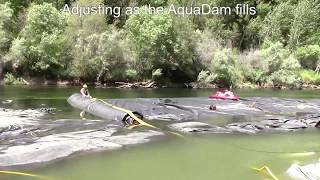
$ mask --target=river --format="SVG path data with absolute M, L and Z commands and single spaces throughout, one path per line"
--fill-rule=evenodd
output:
M 289 179 L 285 173 L 292 163 L 303 163 L 315 161 L 319 158 L 320 145 L 317 130 L 306 130 L 292 133 L 249 135 L 216 134 L 212 135 L 189 135 L 182 139 L 172 136 L 157 141 L 120 150 L 86 154 L 47 164 L 27 171 L 61 180 L 86 180 L 93 179 L 100 180 L 104 179 L 125 180 L 163 180 L 167 179 L 182 180 L 207 179 L 240 180 L 238 179 L 249 180 L 266 179 L 266 176 L 252 169 L 267 165 L 279 179 Z M 52 87 L 30 87 L 26 88 L 12 87 L 0 87 L 0 100 L 13 100 L 14 104 L 10 108 L 19 109 L 49 107 L 57 108 L 55 113 L 44 118 L 51 120 L 63 118 L 79 118 L 79 111 L 69 106 L 65 99 L 71 94 L 78 91 L 77 87 L 60 88 Z M 197 90 L 191 89 L 91 89 L 91 95 L 100 98 L 146 98 L 152 97 L 156 98 L 165 97 L 205 97 L 212 93 L 212 89 L 201 89 Z M 295 91 L 291 90 L 236 90 L 235 94 L 244 97 L 262 96 L 267 97 L 302 98 L 320 98 L 320 91 L 310 90 Z M 32 178 L 13 176 L 0 176 L 1 179 L 19 180 Z M 300 155 L 306 152 L 315 152 L 306 154 Z

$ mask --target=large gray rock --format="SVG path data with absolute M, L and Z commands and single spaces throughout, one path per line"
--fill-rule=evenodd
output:
M 150 130 L 129 130 L 124 132 L 120 132 L 123 127 L 110 121 L 104 120 L 90 120 L 70 119 L 48 120 L 41 118 L 46 113 L 41 110 L 20 110 L 0 109 L 0 167 L 15 167 L 48 162 L 65 158 L 71 155 L 82 153 L 100 151 L 119 149 L 125 146 L 134 145 L 149 142 L 151 137 L 165 135 L 161 132 Z
M 110 150 L 118 149 L 124 146 L 129 145 L 145 143 L 150 141 L 150 137 L 155 136 L 163 135 L 163 133 L 155 131 L 150 130 L 141 132 L 134 132 L 124 135 L 118 135 L 112 136 L 118 129 L 110 127 L 103 130 L 91 130 L 81 131 L 66 133 L 56 134 L 42 137 L 30 144 L 26 145 L 11 146 L 4 150 L 1 150 L 0 157 L 0 167 L 16 166 L 20 166 L 30 164 L 42 163 L 51 161 L 56 160 L 67 157 L 76 153 L 87 152 L 92 152 Z

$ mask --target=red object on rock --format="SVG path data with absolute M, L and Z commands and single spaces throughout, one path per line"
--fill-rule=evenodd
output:
M 210 95 L 209 98 L 214 99 L 232 100 L 236 101 L 240 98 L 239 97 L 234 95 L 233 92 L 232 92 L 228 90 L 218 90 L 214 95 Z

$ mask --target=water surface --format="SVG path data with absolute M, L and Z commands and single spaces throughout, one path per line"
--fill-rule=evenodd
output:
M 307 130 L 294 133 L 289 133 L 250 135 L 191 135 L 184 138 L 169 137 L 150 143 L 131 147 L 117 151 L 109 151 L 89 154 L 68 158 L 64 160 L 44 165 L 32 170 L 27 171 L 48 176 L 61 180 L 115 179 L 128 180 L 162 180 L 166 179 L 183 180 L 206 179 L 219 179 L 234 180 L 243 179 L 247 180 L 262 179 L 267 178 L 251 168 L 266 165 L 281 179 L 288 179 L 284 173 L 292 163 L 313 162 L 319 157 L 320 145 L 318 141 L 319 132 L 315 130 Z M 79 117 L 79 111 L 70 107 L 66 102 L 66 98 L 73 93 L 79 91 L 77 87 L 60 88 L 50 87 L 31 87 L 27 88 L 7 87 L 0 87 L 0 100 L 12 99 L 15 103 L 8 107 L 18 109 L 48 107 L 58 108 L 55 114 L 44 117 L 49 120 L 64 118 L 74 119 Z M 204 89 L 198 90 L 186 89 L 91 89 L 91 95 L 100 98 L 133 98 L 156 97 L 160 98 L 167 97 L 205 97 L 212 93 L 212 89 Z M 320 92 L 312 90 L 303 91 L 257 90 L 237 90 L 236 94 L 242 97 L 262 96 L 267 97 L 273 96 L 287 98 L 319 98 Z M 10 176 L 0 176 L 1 179 L 9 179 L 16 180 L 33 178 Z M 316 152 L 313 154 L 302 155 L 304 152 Z

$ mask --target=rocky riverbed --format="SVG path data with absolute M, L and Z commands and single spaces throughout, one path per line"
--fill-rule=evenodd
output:
M 308 128 L 315 128 L 316 124 L 320 121 L 320 100 L 306 100 L 271 98 L 255 98 L 245 99 L 238 101 L 215 100 L 204 98 L 184 98 L 156 99 L 153 98 L 149 99 L 120 99 L 110 100 L 111 103 L 143 114 L 146 121 L 161 128 L 159 129 L 153 129 L 140 127 L 130 130 L 123 127 L 121 123 L 110 119 L 100 120 L 63 119 L 51 120 L 44 118 L 46 114 L 54 111 L 54 107 L 49 109 L 35 109 L 17 110 L 0 108 L 0 167 L 12 168 L 21 167 L 32 164 L 40 164 L 59 160 L 74 155 L 83 153 L 118 149 L 147 142 L 158 139 L 157 137 L 165 137 L 169 135 L 166 131 L 161 129 L 170 129 L 185 136 L 196 133 L 232 133 L 253 135 L 258 133 L 283 132 L 302 130 Z M 215 110 L 210 110 L 210 106 L 215 106 Z M 217 119 L 224 119 L 224 121 L 218 123 Z

